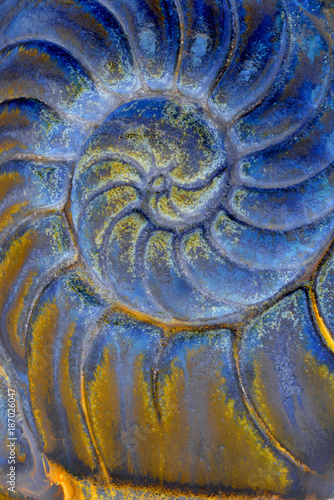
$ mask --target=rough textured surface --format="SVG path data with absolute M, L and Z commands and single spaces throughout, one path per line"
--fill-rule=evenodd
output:
M 334 230 L 334 131 L 333 42 L 334 12 L 330 1 L 309 0 L 0 0 L 0 420 L 0 494 L 7 498 L 8 393 L 16 392 L 16 497 L 21 499 L 168 498 L 296 498 L 329 498 L 334 496 L 334 261 L 332 245 Z

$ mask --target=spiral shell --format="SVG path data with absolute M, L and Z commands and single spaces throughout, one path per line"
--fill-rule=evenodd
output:
M 119 303 L 160 320 L 201 323 L 236 320 L 248 308 L 272 298 L 285 287 L 301 279 L 327 246 L 333 231 L 332 151 L 330 130 L 332 117 L 332 58 L 326 35 L 298 5 L 273 1 L 261 6 L 255 2 L 231 4 L 224 2 L 175 4 L 168 2 L 153 4 L 111 2 L 108 8 L 95 2 L 78 2 L 69 7 L 63 2 L 42 6 L 26 5 L 2 31 L 6 45 L 2 49 L 1 70 L 3 123 L 26 123 L 26 134 L 18 133 L 17 145 L 9 141 L 10 129 L 3 128 L 3 158 L 41 154 L 44 161 L 56 154 L 76 158 L 71 197 L 74 226 L 81 252 L 90 267 Z M 97 124 L 101 123 L 86 143 L 78 157 L 80 147 Z M 93 28 L 83 44 L 86 22 Z M 19 28 L 22 41 L 15 41 Z
M 45 459 L 77 476 L 107 481 L 110 477 L 185 486 L 244 491 L 265 491 L 298 497 L 306 494 L 333 495 L 334 445 L 333 435 L 334 379 L 333 303 L 334 163 L 333 8 L 318 1 L 281 0 L 5 0 L 0 21 L 0 221 L 1 415 L 5 415 L 6 390 L 15 385 L 23 418 L 20 424 L 21 475 L 25 491 L 51 499 L 60 481 L 45 475 Z M 4 435 L 0 435 L 0 458 L 5 454 Z

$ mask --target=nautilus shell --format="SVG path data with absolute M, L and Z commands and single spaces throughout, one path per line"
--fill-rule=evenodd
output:
M 334 11 L 330 1 L 318 0 L 0 0 L 0 418 L 7 423 L 8 388 L 16 394 L 16 498 L 52 498 L 81 499 L 160 495 L 172 498 L 229 494 L 327 498 L 334 496 L 334 234 L 334 84 L 333 61 Z M 8 495 L 8 427 L 0 427 L 1 494 Z

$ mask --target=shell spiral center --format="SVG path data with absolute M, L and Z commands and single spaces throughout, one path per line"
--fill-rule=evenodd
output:
M 75 170 L 72 197 L 73 218 L 82 252 L 96 274 L 107 285 L 112 285 L 125 278 L 119 267 L 120 261 L 127 262 L 127 269 L 149 266 L 149 254 L 160 260 L 161 256 L 156 253 L 166 239 L 182 235 L 203 224 L 215 215 L 222 199 L 226 185 L 226 159 L 224 135 L 200 107 L 163 98 L 152 98 L 129 102 L 113 112 L 90 138 L 84 148 Z M 132 305 L 131 292 L 121 294 Z M 152 241 L 157 237 L 160 242 L 155 250 L 152 249 Z M 151 307 L 144 307 L 145 312 L 151 313 Z M 165 267 L 169 266 L 165 259 Z

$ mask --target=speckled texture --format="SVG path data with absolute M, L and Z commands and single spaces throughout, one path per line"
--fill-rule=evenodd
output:
M 0 411 L 0 495 L 7 499 L 6 396 L 10 387 L 15 391 L 19 416 L 17 423 L 17 499 L 177 498 L 330 498 L 334 496 L 334 272 L 332 243 L 334 232 L 334 123 L 333 62 L 334 11 L 331 2 L 308 0 L 1 0 L 0 5 Z

